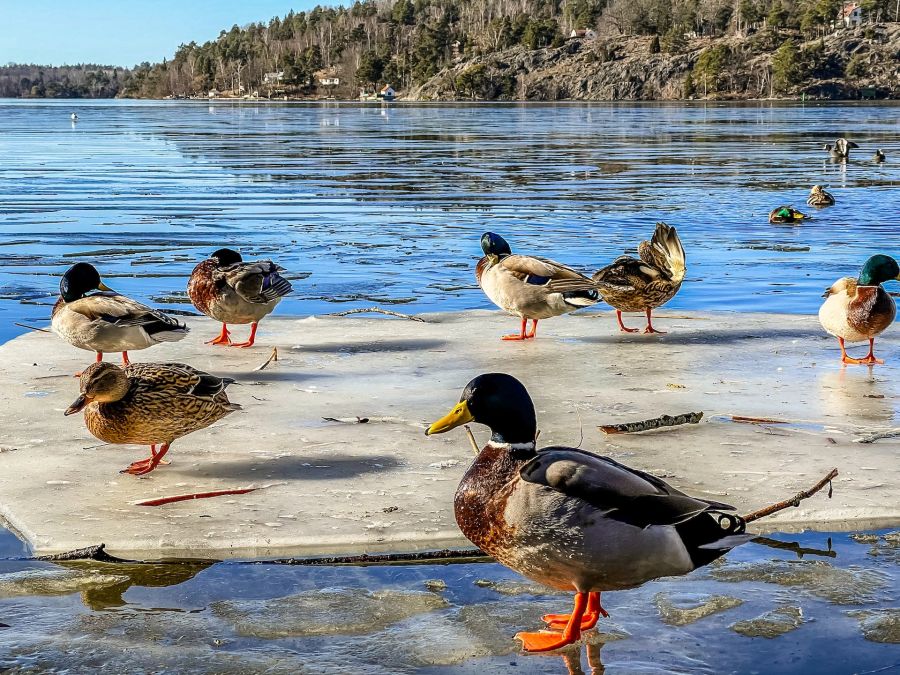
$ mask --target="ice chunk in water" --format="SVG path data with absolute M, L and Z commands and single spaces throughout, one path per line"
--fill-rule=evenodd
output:
M 673 595 L 665 593 L 657 593 L 654 597 L 654 601 L 659 612 L 661 620 L 667 624 L 675 626 L 682 626 L 690 624 L 713 614 L 733 608 L 742 604 L 743 600 L 734 597 L 721 595 L 704 596 L 693 594 L 685 594 Z
M 0 599 L 29 596 L 56 596 L 104 588 L 129 582 L 129 577 L 123 575 L 103 574 L 88 570 L 38 569 L 28 569 L 3 575 L 0 579 Z
M 849 612 L 848 615 L 859 620 L 859 624 L 865 638 L 874 642 L 899 644 L 900 640 L 900 608 L 888 608 L 879 610 L 862 610 Z
M 859 604 L 872 601 L 875 591 L 887 585 L 887 577 L 881 572 L 850 567 L 846 568 L 837 568 L 826 562 L 818 561 L 768 560 L 768 561 L 728 565 L 711 570 L 710 575 L 717 580 L 728 582 L 756 581 L 800 588 L 809 593 L 835 604 Z
M 740 634 L 749 637 L 775 638 L 799 627 L 804 621 L 802 611 L 799 606 L 783 606 L 775 609 L 753 619 L 739 621 L 731 625 L 731 629 Z
M 210 607 L 217 616 L 233 624 L 236 632 L 244 637 L 275 638 L 318 635 L 361 634 L 372 633 L 413 616 L 449 606 L 446 600 L 431 592 L 386 590 L 373 592 L 363 589 L 328 589 L 317 591 L 309 591 L 281 598 L 266 600 L 237 600 L 216 602 Z
M 503 595 L 515 596 L 516 595 L 534 595 L 538 596 L 553 595 L 567 595 L 562 592 L 543 585 L 522 580 L 498 580 L 498 581 L 483 579 L 479 579 L 474 582 L 477 586 L 490 589 Z

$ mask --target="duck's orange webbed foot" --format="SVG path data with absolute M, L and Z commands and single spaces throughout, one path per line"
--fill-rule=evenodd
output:
M 587 607 L 581 621 L 581 631 L 589 630 L 595 627 L 601 616 L 608 618 L 610 614 L 600 605 L 600 592 L 591 592 L 588 596 Z M 562 629 L 566 627 L 571 619 L 571 614 L 546 614 L 541 618 L 551 629 Z
M 621 332 L 632 333 L 636 333 L 640 329 L 634 329 L 626 327 L 623 322 L 622 317 L 622 313 L 620 310 L 616 310 L 616 316 L 618 325 Z
M 251 331 L 249 337 L 247 341 L 242 343 L 229 343 L 234 347 L 245 348 L 254 346 L 255 341 L 255 337 L 258 325 L 257 323 L 251 323 Z
M 520 333 L 504 335 L 500 338 L 504 341 L 521 341 L 533 338 L 536 330 L 536 321 L 535 326 L 531 334 L 526 334 L 527 319 L 523 318 L 522 321 Z
M 555 650 L 573 644 L 581 638 L 582 624 L 587 608 L 589 592 L 578 592 L 575 596 L 575 605 L 564 630 L 560 633 L 547 631 L 533 632 L 519 632 L 514 637 L 522 642 L 523 649 L 529 652 L 542 652 Z
M 643 332 L 645 334 L 654 334 L 652 333 L 661 334 L 666 334 L 666 331 L 657 330 L 652 326 L 651 315 L 651 311 L 649 308 L 646 312 L 647 324 Z
M 227 325 L 223 323 L 222 328 L 220 335 L 212 340 L 206 342 L 205 344 L 218 345 L 224 344 L 231 345 L 230 333 L 227 329 Z
M 151 456 L 152 457 L 132 463 L 127 467 L 119 472 L 134 475 L 144 475 L 153 471 L 160 464 L 168 464 L 168 462 L 161 459 L 169 449 L 169 444 L 164 444 L 157 453 L 155 444 L 151 446 Z

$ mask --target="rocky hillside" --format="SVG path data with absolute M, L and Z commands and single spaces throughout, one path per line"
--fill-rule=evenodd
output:
M 487 55 L 459 61 L 408 93 L 407 100 L 671 100 L 695 98 L 722 99 L 764 98 L 768 97 L 850 99 L 873 95 L 878 98 L 900 98 L 900 23 L 886 23 L 839 31 L 814 40 L 805 40 L 791 31 L 760 30 L 748 36 L 690 40 L 667 36 L 661 45 L 658 37 L 636 37 L 573 39 L 560 46 L 532 50 L 520 45 Z

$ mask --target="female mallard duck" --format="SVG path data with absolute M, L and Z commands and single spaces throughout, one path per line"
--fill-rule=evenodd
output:
M 848 161 L 850 154 L 850 149 L 856 149 L 860 147 L 855 142 L 849 141 L 842 137 L 835 140 L 834 144 L 826 144 L 823 149 L 829 152 L 833 159 L 841 161 Z
M 101 361 L 104 352 L 122 352 L 123 364 L 129 364 L 128 351 L 141 350 L 163 342 L 183 340 L 188 331 L 187 327 L 173 318 L 112 290 L 103 283 L 97 270 L 89 263 L 77 263 L 67 270 L 60 282 L 60 296 L 53 308 L 51 326 L 55 333 L 77 348 L 96 352 L 96 360 Z
M 235 380 L 214 376 L 180 363 L 150 363 L 132 364 L 123 369 L 106 361 L 90 365 L 81 375 L 80 384 L 81 394 L 64 413 L 70 415 L 85 409 L 85 422 L 88 429 L 98 439 L 111 444 L 134 444 L 151 445 L 151 457 L 131 464 L 121 473 L 141 475 L 154 471 L 174 440 L 209 426 L 241 407 L 229 401 L 224 389 Z
M 881 149 L 877 149 L 873 157 L 873 161 L 877 163 L 881 163 L 885 161 L 886 157 L 885 153 Z
M 807 205 L 815 207 L 823 207 L 832 206 L 835 204 L 835 200 L 834 196 L 819 185 L 815 185 L 810 189 L 810 194 L 807 200 Z
M 635 332 L 639 330 L 625 327 L 622 320 L 622 312 L 645 312 L 648 321 L 643 333 L 665 333 L 653 328 L 651 318 L 652 310 L 670 300 L 679 290 L 686 273 L 686 263 L 685 252 L 675 228 L 661 222 L 656 225 L 651 241 L 642 241 L 638 247 L 639 259 L 623 255 L 593 275 L 593 281 L 609 285 L 602 292 L 603 300 L 615 308 L 620 331 Z
M 562 315 L 599 302 L 600 298 L 597 284 L 577 271 L 551 260 L 530 256 L 512 254 L 509 244 L 499 235 L 487 231 L 481 238 L 481 246 L 485 255 L 476 265 L 476 278 L 480 286 L 490 300 L 500 308 L 521 318 L 521 333 L 502 336 L 502 340 L 523 340 L 535 338 L 538 320 Z M 533 321 L 531 332 L 525 333 L 528 319 Z
M 558 632 L 517 633 L 526 651 L 550 651 L 578 641 L 582 630 L 591 629 L 605 612 L 599 600 L 603 591 L 629 589 L 660 577 L 685 574 L 716 559 L 734 547 L 748 540 L 741 517 L 723 514 L 734 507 L 714 501 L 690 497 L 652 475 L 626 467 L 610 459 L 573 448 L 556 446 L 536 450 L 536 419 L 533 403 L 524 386 L 510 374 L 490 373 L 474 378 L 465 388 L 459 402 L 450 413 L 427 428 L 426 435 L 442 433 L 471 421 L 487 425 L 493 434 L 459 483 L 454 502 L 456 521 L 467 538 L 498 561 L 530 579 L 559 590 L 576 592 L 574 610 L 570 615 L 545 615 L 543 620 Z
M 780 206 L 770 212 L 769 219 L 769 224 L 791 224 L 804 221 L 803 220 L 809 219 L 809 216 L 789 206 Z
M 253 345 L 259 321 L 273 311 L 282 298 L 292 291 L 291 284 L 278 273 L 284 269 L 267 260 L 245 263 L 237 251 L 223 248 L 214 252 L 210 258 L 197 265 L 191 275 L 187 289 L 189 297 L 194 306 L 204 314 L 223 323 L 220 335 L 206 344 L 225 344 L 237 347 L 249 347 Z M 241 343 L 232 343 L 226 324 L 244 324 L 251 323 L 251 331 L 248 341 Z
M 843 364 L 884 364 L 874 356 L 874 338 L 894 322 L 896 314 L 895 300 L 880 285 L 889 280 L 900 280 L 900 267 L 894 259 L 885 255 L 875 255 L 867 260 L 858 278 L 844 277 L 835 282 L 823 295 L 826 299 L 820 308 L 818 316 L 821 324 L 828 333 L 838 338 Z M 861 359 L 850 358 L 845 351 L 845 341 L 860 342 L 869 340 L 870 349 L 867 356 Z

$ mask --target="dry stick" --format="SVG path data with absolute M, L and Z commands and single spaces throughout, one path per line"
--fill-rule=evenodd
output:
M 881 439 L 892 438 L 900 436 L 900 428 L 895 428 L 882 432 L 876 432 L 853 440 L 857 443 L 869 444 Z
M 105 544 L 101 544 L 75 550 L 59 554 L 40 556 L 33 558 L 36 560 L 54 562 L 62 561 L 83 560 L 88 559 L 103 562 L 133 562 L 133 561 L 117 558 L 112 556 L 105 552 Z
M 259 366 L 253 369 L 255 373 L 255 371 L 261 371 L 265 369 L 270 363 L 274 361 L 278 362 L 278 356 L 277 347 L 273 347 L 272 353 L 266 361 Z
M 14 325 L 38 332 L 51 333 L 52 331 L 45 329 L 35 327 L 20 323 L 14 321 Z
M 692 412 L 675 416 L 663 415 L 659 417 L 638 422 L 609 425 L 603 425 L 599 427 L 605 434 L 636 433 L 666 427 L 687 424 L 695 424 L 699 423 L 703 416 L 704 412 Z
M 230 489 L 214 491 L 202 493 L 197 493 L 157 498 L 134 502 L 133 505 L 138 506 L 156 506 L 183 501 L 209 498 L 221 496 L 245 494 L 260 489 L 258 486 L 252 488 Z
M 827 475 L 811 488 L 805 491 L 800 492 L 790 499 L 776 503 L 743 516 L 744 523 L 749 523 L 764 517 L 766 517 L 792 506 L 797 507 L 801 501 L 810 497 L 819 491 L 827 484 L 829 485 L 829 491 L 828 495 L 830 499 L 832 495 L 831 481 L 839 474 L 837 468 L 833 468 Z
M 479 447 L 472 431 L 469 425 L 465 425 L 464 427 L 473 450 L 476 455 L 480 453 Z
M 375 313 L 402 318 L 418 322 L 426 322 L 424 319 L 414 316 L 383 309 L 378 307 L 372 307 L 370 308 L 361 308 L 326 314 L 323 316 L 334 316 L 338 317 L 363 313 Z
M 766 418 L 751 417 L 732 415 L 731 420 L 736 423 L 759 424 L 788 424 L 790 423 L 783 420 L 779 420 Z

